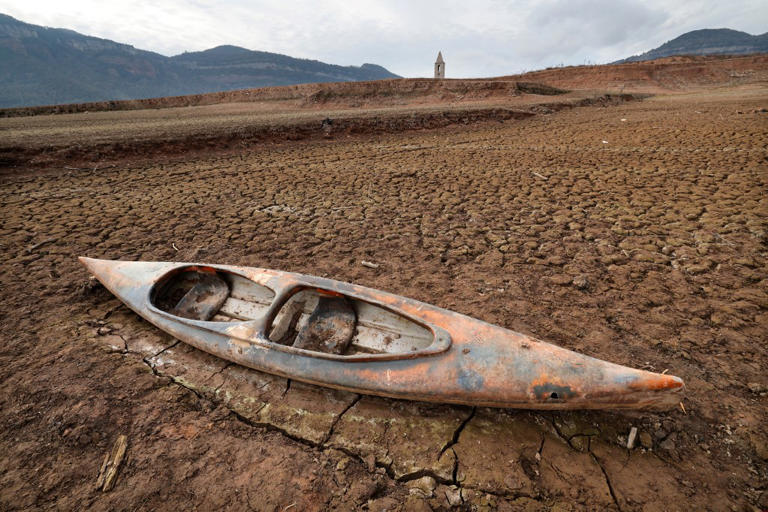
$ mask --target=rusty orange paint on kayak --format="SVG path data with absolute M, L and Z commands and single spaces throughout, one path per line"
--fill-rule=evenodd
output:
M 151 323 L 192 346 L 240 365 L 308 383 L 361 393 L 403 399 L 484 406 L 535 409 L 666 409 L 677 406 L 685 387 L 681 378 L 634 369 L 586 356 L 467 316 L 382 291 L 323 278 L 273 270 L 213 264 L 115 261 L 79 258 L 89 271 L 125 304 Z

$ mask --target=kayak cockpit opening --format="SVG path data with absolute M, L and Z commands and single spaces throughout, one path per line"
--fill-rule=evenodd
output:
M 435 335 L 430 329 L 402 315 L 374 304 L 329 290 L 301 286 L 278 307 L 264 334 L 271 343 L 317 352 L 340 355 L 381 354 L 409 354 L 426 349 L 435 343 Z M 275 299 L 275 292 L 271 289 L 235 273 L 199 266 L 189 266 L 171 273 L 155 284 L 151 296 L 152 305 L 170 315 L 206 322 L 245 322 L 264 318 L 269 312 Z
M 304 349 L 344 355 L 365 354 L 406 354 L 423 350 L 434 344 L 435 338 L 431 330 L 402 315 L 376 305 L 331 291 L 312 288 L 303 288 L 296 292 L 280 308 L 270 326 L 269 337 L 272 342 Z
M 151 303 L 159 309 L 176 316 L 203 321 L 222 321 L 227 322 L 247 319 L 240 314 L 239 301 L 251 302 L 269 306 L 276 294 L 269 288 L 238 275 L 206 267 L 188 267 L 172 273 L 156 284 L 151 295 Z

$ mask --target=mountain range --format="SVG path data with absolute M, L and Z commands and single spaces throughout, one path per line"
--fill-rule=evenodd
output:
M 7 15 L 0 14 L 0 108 L 174 96 L 272 86 L 320 82 L 365 81 L 400 77 L 377 65 L 342 66 L 232 46 L 222 46 L 199 52 L 190 52 L 170 57 L 108 40 L 84 35 L 71 30 L 45 27 L 25 23 Z M 755 36 L 731 29 L 704 29 L 688 32 L 650 51 L 615 62 L 620 63 L 649 60 L 676 55 L 743 54 L 768 52 L 768 33 Z
M 724 54 L 735 55 L 768 52 L 768 32 L 761 35 L 752 35 L 744 32 L 724 28 L 720 29 L 705 29 L 690 31 L 647 52 L 614 62 L 614 64 L 650 60 L 678 55 L 711 55 Z
M 71 30 L 36 26 L 0 13 L 0 107 L 26 106 L 171 96 L 301 83 L 375 80 L 400 77 L 377 65 L 342 66 L 266 52 L 254 51 L 234 46 L 222 46 L 199 52 L 191 52 L 169 57 L 109 40 L 83 35 Z

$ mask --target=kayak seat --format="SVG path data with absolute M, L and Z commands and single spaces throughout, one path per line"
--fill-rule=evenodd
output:
M 215 273 L 201 272 L 194 272 L 184 281 L 192 285 L 169 312 L 174 315 L 186 318 L 207 321 L 215 315 L 229 296 L 229 287 L 225 281 Z
M 345 354 L 355 333 L 356 323 L 356 314 L 348 300 L 342 297 L 336 297 L 320 296 L 314 309 L 296 335 L 293 346 L 302 349 L 333 354 Z

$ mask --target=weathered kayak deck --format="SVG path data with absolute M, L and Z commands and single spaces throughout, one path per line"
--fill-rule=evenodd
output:
M 199 349 L 244 366 L 304 382 L 366 394 L 403 399 L 497 407 L 537 409 L 666 409 L 677 405 L 685 386 L 679 377 L 633 369 L 596 359 L 460 314 L 378 290 L 322 278 L 274 270 L 234 266 L 184 263 L 111 261 L 83 257 L 79 259 L 101 283 L 140 316 L 179 339 Z

